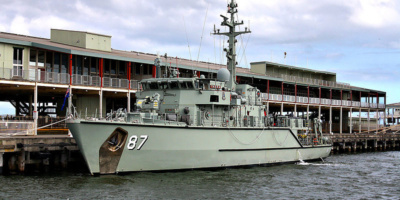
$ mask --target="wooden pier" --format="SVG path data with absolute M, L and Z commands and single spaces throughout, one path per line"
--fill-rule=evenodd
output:
M 363 133 L 365 134 L 335 134 L 331 136 L 333 142 L 333 146 L 332 153 L 341 153 L 354 152 L 377 151 L 400 150 L 400 133 L 390 134 L 391 133 L 385 134 Z
M 0 140 L 0 175 L 3 172 L 12 174 L 17 173 L 22 173 L 26 171 L 40 171 L 47 170 L 50 168 L 55 168 L 66 169 L 71 162 L 75 162 L 81 160 L 81 156 L 75 140 L 71 137 L 67 135 L 38 135 L 34 136 L 23 136 L 1 137 Z

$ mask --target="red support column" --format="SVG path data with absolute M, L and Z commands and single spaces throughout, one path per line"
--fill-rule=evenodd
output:
M 282 100 L 283 101 L 284 97 L 283 99 L 284 91 L 284 83 L 282 82 L 281 86 Z
M 297 84 L 295 84 L 295 104 L 297 101 Z
M 359 95 L 360 95 L 359 98 L 360 102 L 360 106 L 361 108 L 361 103 L 362 93 L 360 90 Z
M 319 103 L 321 106 L 321 90 L 322 90 L 320 86 L 319 88 Z
M 309 89 L 310 89 L 308 84 L 307 89 L 307 93 L 308 97 L 307 95 L 308 99 L 308 104 L 310 104 L 310 93 Z
M 341 96 L 340 94 L 341 98 L 340 96 L 341 103 L 341 107 L 342 105 L 343 100 L 342 102 L 343 99 L 343 90 L 341 90 Z
M 200 77 L 200 75 L 201 75 L 199 70 L 198 72 L 197 70 L 197 77 L 201 78 Z
M 269 100 L 269 96 L 270 84 L 270 80 L 267 80 L 267 100 Z
M 156 72 L 157 69 L 155 65 L 153 65 L 152 68 L 153 68 L 152 73 L 152 78 L 156 78 L 157 70 Z
M 127 69 L 128 73 L 127 76 L 129 84 L 129 89 L 131 89 L 131 62 L 128 62 L 127 65 Z
M 102 58 L 100 58 L 100 69 L 99 73 L 101 80 L 101 87 L 103 87 L 103 65 L 104 59 Z
M 352 95 L 352 90 L 350 90 L 350 95 L 351 107 L 353 106 L 352 101 L 353 101 L 352 98 L 353 100 Z
M 69 56 L 69 69 L 70 81 L 70 85 L 72 85 L 72 60 L 73 56 L 71 53 Z
M 332 95 L 333 97 L 332 93 L 332 89 L 330 89 L 330 95 L 331 105 L 332 103 Z

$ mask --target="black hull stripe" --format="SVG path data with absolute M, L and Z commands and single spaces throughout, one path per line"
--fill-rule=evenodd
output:
M 219 152 L 228 152 L 245 151 L 266 151 L 283 150 L 287 150 L 300 149 L 304 149 L 321 148 L 330 148 L 333 146 L 317 146 L 315 147 L 296 147 L 280 148 L 267 148 L 251 149 L 220 149 Z
M 291 130 L 290 128 L 284 127 L 257 127 L 253 128 L 247 127 L 244 128 L 240 127 L 212 127 L 192 126 L 176 126 L 172 125 L 146 124 L 138 124 L 128 123 L 108 122 L 100 122 L 86 121 L 82 121 L 79 123 L 86 124 L 92 124 L 107 125 L 111 125 L 122 126 L 120 125 L 127 126 L 138 126 L 142 127 L 167 128 L 177 128 L 194 129 L 198 129 L 217 130 Z M 70 123 L 73 124 L 75 123 Z

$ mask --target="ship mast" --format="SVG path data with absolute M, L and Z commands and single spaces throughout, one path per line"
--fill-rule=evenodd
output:
M 236 31 L 236 26 L 243 25 L 243 21 L 239 22 L 235 21 L 235 14 L 239 11 L 237 10 L 238 4 L 234 1 L 236 0 L 231 0 L 231 3 L 228 4 L 228 12 L 231 16 L 230 19 L 224 15 L 220 15 L 223 19 L 221 26 L 225 26 L 229 27 L 229 32 L 220 32 L 220 29 L 216 30 L 214 24 L 214 35 L 222 35 L 230 37 L 228 41 L 229 45 L 229 49 L 223 49 L 226 53 L 227 61 L 227 67 L 230 73 L 230 78 L 228 83 L 227 86 L 231 91 L 235 91 L 236 81 L 236 67 L 237 63 L 236 58 L 236 44 L 237 40 L 236 39 L 235 40 L 236 36 L 243 34 L 250 33 L 252 32 L 246 28 L 245 27 L 245 31 Z

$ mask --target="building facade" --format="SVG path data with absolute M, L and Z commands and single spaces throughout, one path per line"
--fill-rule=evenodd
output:
M 72 102 L 80 116 L 92 117 L 105 117 L 108 112 L 121 108 L 125 108 L 130 111 L 134 111 L 135 93 L 140 90 L 139 80 L 156 76 L 154 62 L 158 55 L 131 51 L 119 51 L 111 48 L 111 36 L 87 32 L 52 29 L 50 39 L 0 32 L 0 101 L 10 102 L 16 109 L 15 116 L 44 116 L 48 115 L 57 116 L 65 116 L 67 110 L 63 107 L 67 90 L 73 94 Z M 361 113 L 374 113 L 385 112 L 386 92 L 357 87 L 344 83 L 336 82 L 336 73 L 314 70 L 269 62 L 255 62 L 251 64 L 251 69 L 237 67 L 237 82 L 257 86 L 262 92 L 263 102 L 266 106 L 268 113 L 278 115 L 290 115 L 309 119 L 316 118 L 323 120 L 325 132 L 346 132 L 363 131 L 361 125 Z M 167 66 L 178 67 L 181 77 L 190 77 L 204 75 L 209 78 L 215 78 L 218 70 L 226 66 L 213 63 L 199 62 L 181 58 L 173 57 L 165 55 L 161 56 L 162 64 L 161 74 L 164 74 Z M 357 113 L 359 117 L 359 127 L 353 127 L 353 113 Z

